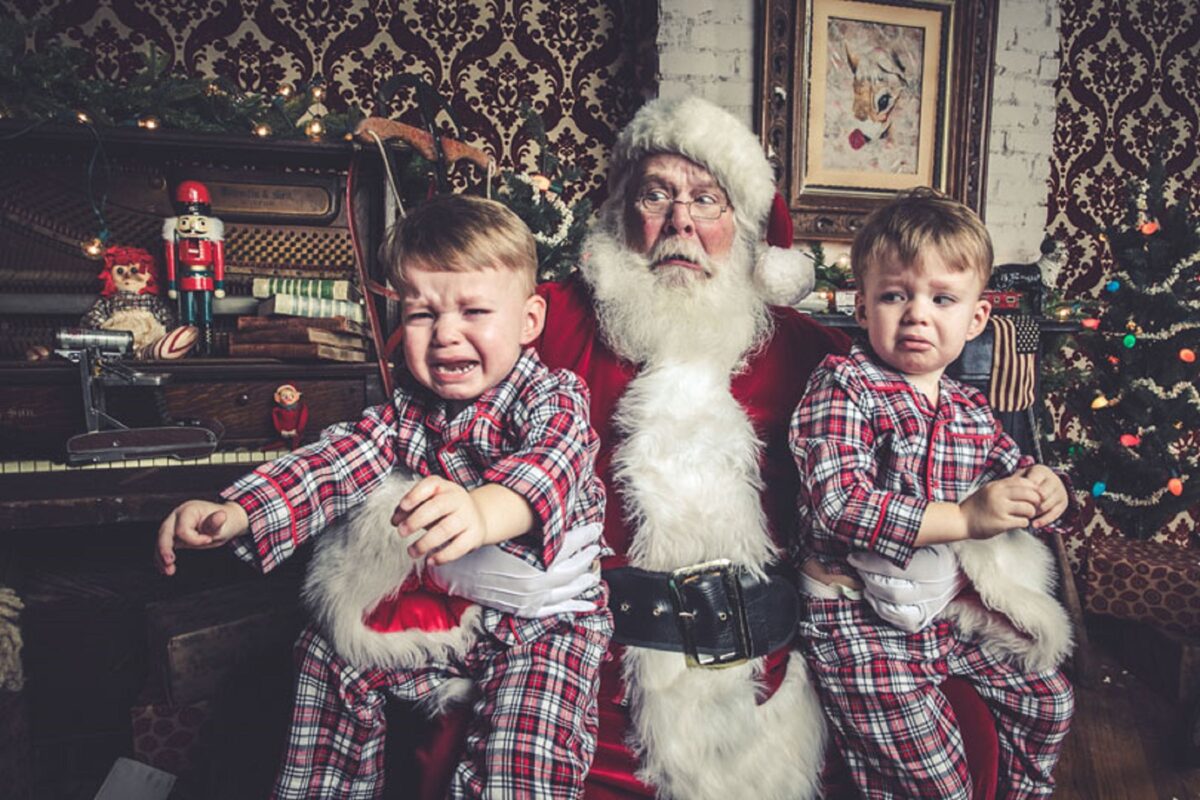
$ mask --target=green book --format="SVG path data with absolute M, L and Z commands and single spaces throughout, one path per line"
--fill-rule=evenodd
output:
M 355 301 L 361 300 L 361 294 L 355 284 L 348 280 L 332 279 L 266 277 L 256 277 L 252 283 L 252 296 L 259 299 L 266 299 L 276 294 L 283 294 L 332 300 Z
M 365 319 L 364 307 L 357 303 L 341 300 L 306 297 L 284 294 L 276 294 L 258 304 L 258 315 L 263 316 L 275 314 L 302 317 L 330 317 L 341 316 L 361 324 Z

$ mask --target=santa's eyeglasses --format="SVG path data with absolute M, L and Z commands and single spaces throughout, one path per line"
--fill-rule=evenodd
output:
M 710 221 L 718 219 L 729 207 L 725 201 L 715 194 L 703 193 L 688 201 L 676 200 L 662 190 L 653 189 L 644 193 L 637 198 L 637 204 L 647 213 L 654 216 L 667 216 L 676 204 L 687 206 L 691 217 L 696 220 Z

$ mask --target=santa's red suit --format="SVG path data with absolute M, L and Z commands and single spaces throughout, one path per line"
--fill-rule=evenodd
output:
M 740 405 L 762 446 L 762 505 L 774 540 L 782 547 L 794 514 L 797 481 L 794 465 L 786 444 L 788 422 L 812 370 L 827 353 L 843 351 L 849 344 L 843 335 L 820 326 L 789 308 L 772 308 L 774 332 L 767 344 L 755 353 L 725 391 Z M 546 328 L 538 347 L 544 361 L 555 368 L 570 368 L 585 378 L 592 392 L 592 419 L 602 442 L 596 469 L 608 487 L 618 486 L 613 461 L 625 438 L 614 423 L 621 402 L 640 370 L 621 360 L 599 339 L 592 301 L 582 280 L 540 287 L 548 305 Z M 588 783 L 587 798 L 633 795 L 653 797 L 655 792 L 636 778 L 637 762 L 627 743 L 632 723 L 622 679 L 622 647 L 613 645 L 613 658 L 603 666 L 600 696 L 600 740 Z M 773 696 L 792 669 L 802 681 L 805 669 L 798 653 L 786 649 L 765 658 L 762 691 L 756 691 L 754 669 L 744 666 L 740 693 L 746 702 L 760 704 L 747 715 L 762 720 L 755 733 L 768 745 L 777 713 L 772 713 Z M 630 522 L 631 510 L 623 492 L 609 491 L 604 536 L 618 554 L 605 567 L 624 564 L 639 532 Z M 664 732 L 680 742 L 708 737 L 716 741 L 728 735 L 728 722 L 717 708 L 698 709 L 708 722 L 701 730 L 683 724 Z M 814 735 L 807 760 L 786 744 L 778 751 L 802 759 L 787 769 L 803 771 L 806 760 L 810 779 L 816 780 L 820 771 L 819 720 L 798 725 L 782 719 L 781 729 L 794 734 L 808 726 Z M 783 701 L 790 706 L 786 714 L 816 711 L 800 686 Z M 694 670 L 694 677 L 732 683 L 729 671 Z M 695 762 L 695 772 L 726 770 L 726 765 L 709 760 Z M 704 554 L 710 559 L 729 557 L 727 550 Z M 680 654 L 664 652 L 663 656 L 683 664 Z M 694 708 L 699 696 L 678 698 Z M 732 751 L 756 749 L 743 742 Z M 678 402 L 687 402 L 687 391 L 681 391 Z
M 775 195 L 773 174 L 757 139 L 737 119 L 696 97 L 649 102 L 619 136 L 611 162 L 610 198 L 585 246 L 583 277 L 538 288 L 547 303 L 546 329 L 536 346 L 549 367 L 573 369 L 591 389 L 591 420 L 602 442 L 596 466 L 608 490 L 604 536 L 617 554 L 604 569 L 628 565 L 657 575 L 723 558 L 747 572 L 758 573 L 787 558 L 785 546 L 792 534 L 798 477 L 787 444 L 787 426 L 811 372 L 826 354 L 848 350 L 848 339 L 785 307 L 764 307 L 778 281 L 755 259 Z M 613 646 L 601 672 L 598 747 L 586 787 L 586 800 L 646 797 L 704 800 L 753 797 L 757 800 L 807 800 L 821 793 L 826 724 L 800 652 L 787 646 L 727 669 L 690 668 L 681 653 L 652 646 Z M 728 195 L 740 238 L 728 261 L 715 262 L 712 274 L 691 284 L 663 284 L 626 244 L 627 185 L 641 158 L 652 153 L 680 154 L 704 168 Z M 449 724 L 417 760 L 435 765 L 451 738 Z M 622 638 L 622 601 L 615 589 L 611 601 L 618 639 Z M 422 798 L 438 796 L 427 771 Z

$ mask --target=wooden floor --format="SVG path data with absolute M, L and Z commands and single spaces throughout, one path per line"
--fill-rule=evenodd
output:
M 1185 766 L 1188 738 L 1188 709 L 1168 696 L 1172 694 L 1161 686 L 1150 686 L 1147 681 L 1122 667 L 1120 657 L 1112 645 L 1093 640 L 1093 678 L 1088 685 L 1076 684 L 1077 711 L 1056 776 L 1059 785 L 1053 797 L 1057 800 L 1200 800 L 1200 769 Z

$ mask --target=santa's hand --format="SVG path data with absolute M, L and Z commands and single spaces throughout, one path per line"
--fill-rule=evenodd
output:
M 519 617 L 534 618 L 551 616 L 561 613 L 587 613 L 596 610 L 596 603 L 577 598 L 599 585 L 600 572 L 592 567 L 599 554 L 600 524 L 592 524 L 568 531 L 564 536 L 563 546 L 555 560 L 543 571 L 494 545 L 486 545 L 444 565 L 428 562 L 423 576 L 433 586 L 443 591 Z
M 916 632 L 929 624 L 967 583 L 954 552 L 945 545 L 917 548 L 907 568 L 902 569 L 887 559 L 873 553 L 855 552 L 848 556 L 849 563 L 856 569 L 863 584 L 863 592 L 866 600 L 881 618 L 902 630 Z

